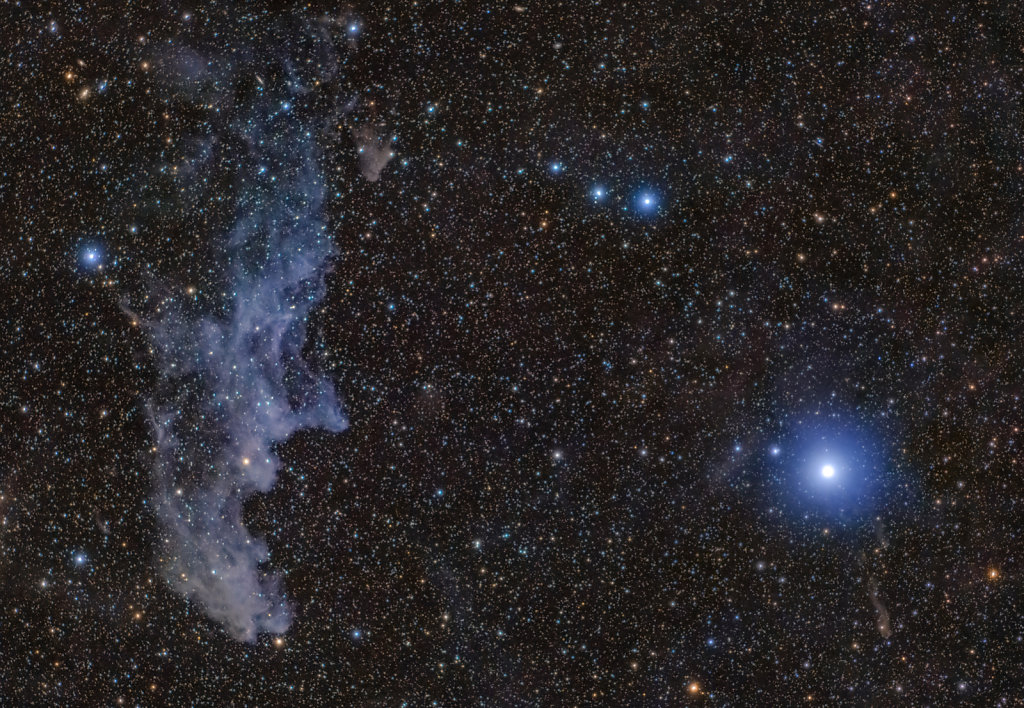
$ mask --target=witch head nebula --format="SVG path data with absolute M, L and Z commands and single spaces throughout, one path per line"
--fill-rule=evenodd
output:
M 297 74 L 295 57 L 265 59 L 252 49 L 241 60 L 236 52 L 229 62 L 215 53 L 203 62 L 196 51 L 188 51 L 189 67 L 201 67 L 182 79 L 190 96 L 208 97 L 218 92 L 233 91 L 237 103 L 240 85 L 248 86 L 243 110 L 209 128 L 211 135 L 199 142 L 190 178 L 204 180 L 203 170 L 234 182 L 233 224 L 223 232 L 210 234 L 206 246 L 221 291 L 200 299 L 168 294 L 172 288 L 153 286 L 148 298 L 158 301 L 154 315 L 147 318 L 160 378 L 147 407 L 155 442 L 153 472 L 156 513 L 162 528 L 162 545 L 157 552 L 166 579 L 239 640 L 253 641 L 260 632 L 283 633 L 291 622 L 291 611 L 279 578 L 265 567 L 269 558 L 268 546 L 249 532 L 243 523 L 243 504 L 250 495 L 272 489 L 280 464 L 273 448 L 300 429 L 319 428 L 338 433 L 348 426 L 331 381 L 311 368 L 303 356 L 308 315 L 324 295 L 324 277 L 335 248 L 320 215 L 324 191 L 319 169 L 316 127 L 321 123 L 309 93 L 315 81 Z M 320 58 L 333 56 L 328 33 L 319 25 L 305 35 Z M 329 61 L 316 65 L 333 77 L 336 67 Z

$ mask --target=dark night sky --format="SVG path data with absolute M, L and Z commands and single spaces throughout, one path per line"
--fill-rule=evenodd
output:
M 0 74 L 0 352 L 0 704 L 336 706 L 1021 705 L 1024 650 L 1019 446 L 1022 392 L 1024 15 L 1014 3 L 419 2 L 299 6 L 217 3 L 7 4 L 0 12 L 6 64 Z

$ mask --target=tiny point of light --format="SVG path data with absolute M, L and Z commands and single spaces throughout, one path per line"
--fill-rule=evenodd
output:
M 835 474 L 835 470 L 834 466 L 830 464 L 827 464 L 822 467 L 821 473 L 823 477 L 828 478 L 832 478 Z

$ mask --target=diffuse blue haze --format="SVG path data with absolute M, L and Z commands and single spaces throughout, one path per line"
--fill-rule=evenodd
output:
M 319 427 L 339 433 L 347 426 L 330 380 L 311 371 L 302 355 L 308 313 L 323 296 L 323 274 L 334 250 L 320 215 L 323 193 L 314 134 L 284 97 L 259 89 L 250 115 L 230 128 L 227 138 L 246 147 L 233 151 L 236 221 L 214 250 L 216 265 L 223 274 L 224 297 L 215 308 L 198 308 L 188 299 L 167 297 L 150 326 L 162 380 L 148 406 L 155 440 L 154 482 L 156 511 L 163 530 L 158 556 L 171 586 L 195 601 L 237 639 L 253 641 L 259 632 L 283 632 L 290 626 L 291 612 L 279 578 L 261 567 L 268 558 L 267 545 L 244 528 L 242 504 L 252 493 L 269 491 L 276 479 L 279 462 L 272 449 L 299 429 Z

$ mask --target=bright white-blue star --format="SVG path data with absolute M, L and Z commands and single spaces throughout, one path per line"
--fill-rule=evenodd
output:
M 91 270 L 101 267 L 103 262 L 103 254 L 99 247 L 90 245 L 83 248 L 79 254 L 79 263 L 83 268 Z
M 815 417 L 800 421 L 788 430 L 784 441 L 769 441 L 764 460 L 778 482 L 779 504 L 788 506 L 803 519 L 813 519 L 822 513 L 834 518 L 851 519 L 872 513 L 884 496 L 884 492 L 892 480 L 887 464 L 886 441 L 878 432 L 844 416 L 835 415 L 824 419 Z
M 655 195 L 650 192 L 642 192 L 637 199 L 637 205 L 640 210 L 646 212 L 653 211 L 657 206 L 657 200 Z

